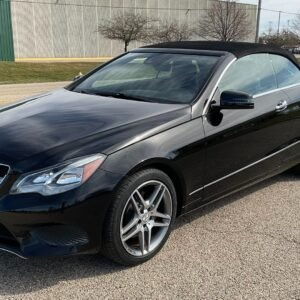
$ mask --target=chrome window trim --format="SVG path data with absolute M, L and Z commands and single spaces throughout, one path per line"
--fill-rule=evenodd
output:
M 0 163 L 0 166 L 3 166 L 8 168 L 8 171 L 6 175 L 1 179 L 1 176 L 0 179 L 0 185 L 4 182 L 10 172 L 11 169 L 9 165 L 3 164 Z
M 202 187 L 195 190 L 188 195 L 190 196 L 198 192 L 199 191 L 204 190 L 204 189 L 217 183 L 228 178 L 241 172 L 253 166 L 270 158 L 300 143 L 300 141 L 298 141 L 278 151 L 274 152 L 274 153 L 263 158 L 242 168 L 216 180 Z
M 206 115 L 208 111 L 208 109 L 215 93 L 217 91 L 218 87 L 219 84 L 222 79 L 227 71 L 230 67 L 237 59 L 236 57 L 229 62 L 222 72 L 213 89 L 203 110 L 203 115 Z
M 254 99 L 262 96 L 270 94 L 276 92 L 291 88 L 295 87 L 300 86 L 300 83 L 295 83 L 297 84 L 294 84 L 287 86 L 275 89 L 265 92 L 254 95 L 253 96 Z
M 228 70 L 235 61 L 237 61 L 237 58 L 235 58 L 231 61 L 230 61 L 221 74 L 212 91 L 205 106 L 203 110 L 203 115 L 207 115 L 209 107 L 218 88 L 218 86 L 220 82 L 223 78 Z M 279 87 L 275 89 L 261 93 L 253 95 L 253 99 L 254 99 L 267 95 L 277 92 L 285 90 L 291 88 L 295 87 L 300 86 L 300 83 L 296 83 L 291 85 L 279 88 Z M 277 78 L 276 76 L 276 72 L 275 75 L 276 79 Z

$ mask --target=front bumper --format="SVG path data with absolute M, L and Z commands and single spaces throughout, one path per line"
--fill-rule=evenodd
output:
M 77 189 L 61 194 L 47 197 L 37 194 L 8 195 L 8 187 L 2 187 L 0 191 L 0 250 L 6 251 L 17 255 L 24 258 L 36 256 L 55 256 L 94 253 L 98 253 L 101 248 L 101 242 L 106 213 L 111 202 L 113 191 L 122 178 L 122 175 L 108 172 L 99 169 L 87 182 Z M 10 184 L 9 179 L 6 184 Z

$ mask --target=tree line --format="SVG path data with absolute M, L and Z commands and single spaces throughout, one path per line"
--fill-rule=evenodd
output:
M 269 31 L 262 34 L 260 38 L 261 43 L 277 45 L 278 46 L 287 48 L 291 49 L 296 48 L 300 48 L 300 15 L 299 15 L 291 22 L 290 27 L 275 31 L 271 26 L 269 30 Z
M 126 53 L 131 42 L 138 41 L 149 43 L 177 41 L 189 40 L 193 37 L 197 37 L 209 40 L 234 41 L 247 39 L 253 30 L 249 16 L 246 10 L 233 1 L 219 1 L 213 2 L 209 9 L 207 9 L 205 15 L 195 23 L 193 27 L 186 22 L 179 23 L 177 20 L 161 20 L 149 18 L 143 14 L 137 13 L 132 13 L 118 14 L 109 19 L 105 20 L 99 25 L 98 30 L 104 37 L 113 40 L 118 40 L 124 42 L 124 50 Z

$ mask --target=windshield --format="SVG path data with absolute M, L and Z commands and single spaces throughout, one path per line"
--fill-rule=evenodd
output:
M 206 82 L 219 57 L 213 56 L 182 54 L 150 53 L 128 53 L 97 71 L 73 88 L 73 91 L 82 93 L 93 94 L 103 96 L 142 101 L 164 103 L 190 103 L 197 95 Z

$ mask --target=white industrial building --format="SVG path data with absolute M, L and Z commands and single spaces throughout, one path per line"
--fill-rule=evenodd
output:
M 104 19 L 110 18 L 118 13 L 125 13 L 128 11 L 135 11 L 157 19 L 166 19 L 170 20 L 174 19 L 180 22 L 186 22 L 192 27 L 198 19 L 205 14 L 205 10 L 211 5 L 212 0 L 29 0 L 11 0 L 11 18 L 13 38 L 13 46 L 15 58 L 70 58 L 114 56 L 123 51 L 123 43 L 116 41 L 111 41 L 103 38 L 97 31 L 98 24 Z M 249 17 L 253 25 L 253 33 L 247 40 L 254 41 L 255 32 L 256 10 L 256 6 L 252 5 L 239 3 L 248 11 Z M 134 48 L 141 44 L 134 43 L 129 47 Z

